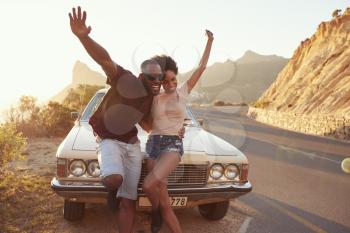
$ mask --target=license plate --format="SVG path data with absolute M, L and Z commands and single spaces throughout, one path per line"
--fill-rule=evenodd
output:
M 170 203 L 171 201 L 171 206 L 178 207 L 182 207 L 187 205 L 187 197 L 169 197 Z
M 187 205 L 187 197 L 169 197 L 169 200 L 171 204 L 171 206 L 176 207 L 183 207 Z M 150 207 L 151 205 L 151 204 L 147 197 L 139 197 L 138 204 L 141 207 Z

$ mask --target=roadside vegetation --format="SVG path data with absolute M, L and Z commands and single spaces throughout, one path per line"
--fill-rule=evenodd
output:
M 27 232 L 55 232 L 55 222 L 61 214 L 62 203 L 60 199 L 56 197 L 49 187 L 51 177 L 40 176 L 28 171 L 11 171 L 7 170 L 1 175 L 0 182 L 0 232 L 8 233 Z
M 245 106 L 248 104 L 241 102 L 243 103 L 234 103 L 226 101 L 227 102 L 220 100 L 216 100 L 211 104 L 214 106 Z
M 24 136 L 31 138 L 36 137 L 48 137 L 65 136 L 73 125 L 74 121 L 71 117 L 71 112 L 75 111 L 77 112 L 81 112 L 96 91 L 102 88 L 101 86 L 83 85 L 79 85 L 78 87 L 70 89 L 67 95 L 62 103 L 55 102 L 51 101 L 46 104 L 40 106 L 37 102 L 36 98 L 32 96 L 22 96 L 17 104 L 17 105 L 11 107 L 7 112 L 5 117 L 7 122 L 15 126 L 18 132 L 22 132 Z
M 24 147 L 26 144 L 26 139 L 21 132 L 18 132 L 15 125 L 10 123 L 6 123 L 1 125 L 0 126 L 0 176 L 3 169 L 8 163 L 10 161 L 14 159 L 18 159 L 22 157 L 22 151 Z
M 54 102 L 51 101 L 43 105 L 39 105 L 36 98 L 32 96 L 22 96 L 17 104 L 8 110 L 5 117 L 6 121 L 0 125 L 0 232 L 12 233 L 19 232 L 57 232 L 55 226 L 55 219 L 61 216 L 62 202 L 52 191 L 49 184 L 55 171 L 54 166 L 45 163 L 44 157 L 49 157 L 54 160 L 54 154 L 58 144 L 62 137 L 67 134 L 74 123 L 74 119 L 71 118 L 71 111 L 81 112 L 82 110 L 97 90 L 103 88 L 99 86 L 81 85 L 76 88 L 69 90 L 68 94 L 62 103 Z M 14 165 L 22 160 L 29 168 L 22 169 Z M 31 168 L 33 161 L 37 161 L 37 163 L 44 163 L 44 167 Z M 31 148 L 34 141 L 39 141 L 35 148 Z M 51 146 L 44 146 L 47 142 Z M 49 168 L 49 172 L 42 171 Z
M 270 104 L 270 102 L 268 101 L 257 101 L 253 102 L 249 105 L 256 108 L 265 108 L 269 106 Z

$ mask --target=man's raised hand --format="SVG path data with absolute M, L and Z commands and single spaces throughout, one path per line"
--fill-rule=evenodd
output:
M 81 12 L 81 8 L 80 5 L 77 9 L 77 13 L 75 8 L 72 9 L 72 13 L 69 13 L 70 23 L 71 29 L 73 33 L 74 34 L 79 38 L 83 38 L 88 36 L 88 35 L 91 31 L 91 26 L 87 27 L 86 24 L 85 25 L 87 15 L 85 11 Z

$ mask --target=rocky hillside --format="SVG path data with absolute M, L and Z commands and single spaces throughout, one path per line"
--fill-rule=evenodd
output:
M 200 102 L 212 102 L 215 100 L 221 100 L 235 103 L 239 103 L 243 102 L 248 103 L 258 99 L 261 94 L 275 81 L 277 75 L 287 63 L 288 59 L 274 55 L 261 55 L 248 50 L 243 56 L 236 61 L 228 60 L 223 63 L 216 63 L 206 69 L 194 90 L 198 92 L 203 97 Z M 178 75 L 180 82 L 188 79 L 193 71 L 191 71 L 186 73 Z
M 66 96 L 70 88 L 75 88 L 80 84 L 87 84 L 92 85 L 105 86 L 106 78 L 105 76 L 98 72 L 92 70 L 85 64 L 79 61 L 78 61 L 74 64 L 72 74 L 72 83 L 67 86 L 57 94 L 50 99 L 51 100 L 53 101 L 62 102 Z
M 301 42 L 300 46 L 296 49 L 293 56 L 285 67 L 279 74 L 276 80 L 258 100 L 256 106 L 264 108 L 268 110 L 277 110 L 285 112 L 291 112 L 309 115 L 312 114 L 326 114 L 345 115 L 350 113 L 350 11 L 346 10 L 344 14 L 339 16 L 328 22 L 322 22 L 313 36 Z
M 261 55 L 251 51 L 247 51 L 241 58 L 236 61 L 228 60 L 223 63 L 216 63 L 207 68 L 191 96 L 191 101 L 199 103 L 211 103 L 216 100 L 221 100 L 236 103 L 249 103 L 257 99 L 271 84 L 288 61 L 288 59 L 273 55 Z M 104 86 L 106 78 L 103 74 L 92 70 L 84 63 L 77 61 L 74 66 L 72 76 L 72 83 L 65 88 L 51 99 L 60 102 L 65 98 L 70 88 L 74 88 L 81 84 L 99 85 Z M 193 71 L 177 75 L 180 82 L 187 80 Z

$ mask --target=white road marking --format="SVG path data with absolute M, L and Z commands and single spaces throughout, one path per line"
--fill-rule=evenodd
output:
M 246 233 L 248 229 L 250 223 L 252 219 L 252 217 L 247 217 L 241 226 L 238 232 L 239 233 Z
M 293 151 L 299 153 L 301 153 L 313 159 L 320 159 L 324 160 L 337 164 L 341 164 L 342 161 L 339 161 L 322 156 L 316 154 L 311 152 L 307 152 L 299 149 L 293 148 L 283 145 L 272 142 L 268 142 L 286 151 Z M 225 134 L 229 133 L 228 128 L 221 126 L 211 125 L 212 128 L 209 127 L 209 131 L 213 131 L 214 134 L 218 132 L 221 133 L 225 133 Z M 238 131 L 234 132 L 238 135 L 241 131 Z M 253 138 L 264 141 L 260 138 L 252 137 Z M 247 134 L 243 136 L 249 137 Z
M 317 158 L 329 161 L 337 164 L 341 164 L 341 161 L 337 161 L 332 159 L 329 159 L 329 158 L 318 155 L 315 154 L 315 153 L 303 151 L 298 149 L 288 147 L 280 145 L 277 146 L 284 150 L 289 151 L 293 151 L 295 152 L 304 154 L 309 157 L 313 158 Z

